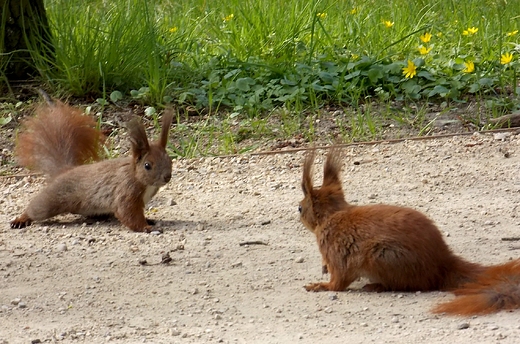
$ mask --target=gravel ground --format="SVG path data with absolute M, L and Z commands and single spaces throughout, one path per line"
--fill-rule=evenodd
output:
M 0 179 L 0 307 L 0 343 L 78 342 L 93 343 L 375 343 L 520 343 L 520 311 L 466 318 L 432 315 L 429 310 L 437 303 L 452 297 L 449 293 L 371 293 L 358 290 L 366 281 L 356 282 L 349 291 L 337 293 L 307 293 L 302 286 L 329 278 L 321 273 L 321 259 L 313 235 L 299 223 L 297 205 L 302 196 L 300 183 L 303 152 L 285 154 L 175 160 L 172 181 L 149 203 L 148 216 L 157 220 L 164 233 L 141 234 L 130 232 L 114 220 L 95 221 L 71 215 L 58 217 L 22 230 L 9 229 L 8 222 L 20 213 L 31 197 L 42 187 L 43 179 L 36 176 L 6 177 Z M 348 201 L 356 204 L 385 203 L 409 206 L 428 214 L 437 224 L 456 253 L 475 262 L 493 264 L 520 257 L 520 241 L 506 240 L 520 237 L 520 134 L 502 133 L 345 147 L 344 186 Z M 323 155 L 321 151 L 316 160 L 317 178 L 321 178 Z

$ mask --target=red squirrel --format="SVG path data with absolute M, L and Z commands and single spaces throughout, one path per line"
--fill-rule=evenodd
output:
M 47 177 L 47 185 L 33 198 L 24 212 L 10 223 L 12 228 L 22 228 L 29 225 L 34 221 L 41 221 L 60 214 L 70 213 L 88 216 L 113 214 L 119 221 L 130 229 L 137 232 L 149 232 L 152 228 L 145 216 L 144 211 L 145 204 L 155 195 L 159 188 L 171 180 L 172 162 L 165 150 L 173 114 L 171 110 L 165 111 L 162 118 L 162 129 L 159 142 L 149 142 L 143 125 L 136 117 L 127 124 L 131 145 L 131 156 L 89 163 L 98 159 L 102 141 L 102 135 L 96 128 L 96 122 L 76 109 L 58 101 L 51 101 L 36 108 L 36 116 L 25 121 L 22 132 L 18 137 L 15 153 L 19 164 L 45 173 Z
M 318 188 L 313 187 L 312 168 L 315 157 L 315 150 L 308 151 L 304 162 L 302 184 L 304 197 L 299 206 L 300 218 L 305 227 L 315 234 L 323 262 L 323 272 L 330 271 L 330 281 L 305 285 L 306 291 L 344 291 L 352 282 L 361 277 L 368 278 L 371 283 L 364 286 L 363 290 L 380 292 L 387 291 L 449 291 L 458 296 L 453 300 L 436 306 L 432 312 L 463 315 L 485 314 L 503 310 L 520 308 L 520 259 L 494 266 L 485 266 L 467 261 L 453 253 L 445 242 L 434 222 L 423 214 L 410 208 L 382 204 L 358 206 L 349 204 L 345 199 L 340 178 L 342 163 L 339 148 L 333 147 L 328 154 L 324 167 L 323 185 Z

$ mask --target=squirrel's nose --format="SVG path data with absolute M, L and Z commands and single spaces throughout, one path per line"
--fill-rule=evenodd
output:
M 169 174 L 164 175 L 164 179 L 165 183 L 168 183 L 171 179 L 171 173 L 167 173 Z

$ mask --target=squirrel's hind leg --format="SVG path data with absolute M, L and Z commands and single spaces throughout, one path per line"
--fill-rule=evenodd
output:
M 60 214 L 71 212 L 68 204 L 60 202 L 56 197 L 52 198 L 48 197 L 48 193 L 45 189 L 37 195 L 29 204 L 24 213 L 11 222 L 11 228 L 23 228 L 32 224 L 33 221 L 40 221 L 48 219 Z

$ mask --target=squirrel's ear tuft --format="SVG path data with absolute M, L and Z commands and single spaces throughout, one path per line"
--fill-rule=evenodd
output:
M 324 167 L 324 173 L 323 182 L 322 186 L 339 186 L 341 189 L 341 173 L 343 161 L 342 163 L 342 157 L 340 148 L 334 146 L 329 149 L 326 161 Z
M 305 196 L 306 196 L 311 193 L 313 189 L 312 176 L 312 167 L 314 162 L 315 156 L 315 149 L 311 149 L 306 153 L 305 158 L 303 170 L 302 183 L 302 188 L 304 195 Z
M 127 125 L 127 130 L 128 128 L 131 143 L 132 155 L 138 160 L 142 158 L 145 154 L 149 152 L 150 148 L 147 136 L 143 125 L 138 117 L 134 117 Z
M 169 131 L 173 118 L 173 109 L 170 107 L 163 112 L 162 119 L 162 127 L 161 132 L 160 139 L 159 143 L 161 147 L 166 148 L 166 143 L 167 145 Z

